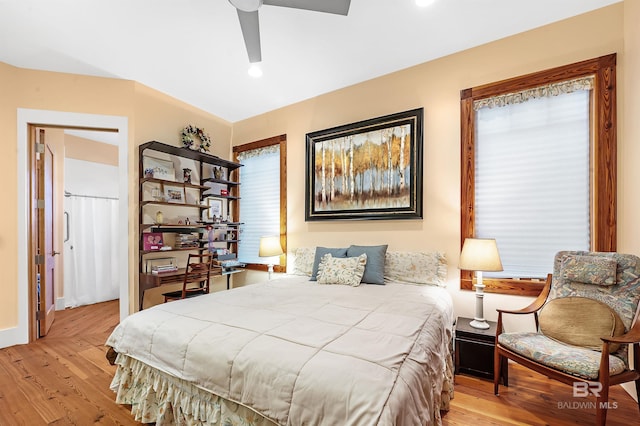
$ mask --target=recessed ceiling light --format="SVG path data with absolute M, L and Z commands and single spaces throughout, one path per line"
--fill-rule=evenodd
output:
M 421 7 L 425 7 L 429 6 L 435 2 L 435 0 L 415 0 L 417 6 Z
M 254 63 L 255 64 L 251 64 L 250 69 L 249 67 L 248 73 L 251 77 L 256 78 L 258 78 L 262 76 L 263 74 L 262 70 L 258 64 Z

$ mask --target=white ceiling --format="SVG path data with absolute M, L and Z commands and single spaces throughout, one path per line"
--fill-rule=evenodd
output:
M 265 5 L 259 10 L 264 74 L 259 80 L 247 75 L 248 61 L 235 8 L 225 0 L 0 0 L 0 61 L 19 67 L 134 80 L 200 108 L 228 121 L 234 122 L 350 85 L 617 2 L 622 0 L 439 0 L 428 8 L 418 8 L 413 0 L 352 0 L 348 17 Z

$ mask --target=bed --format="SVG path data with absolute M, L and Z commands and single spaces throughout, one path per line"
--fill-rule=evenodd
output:
M 331 285 L 310 280 L 307 270 L 265 282 L 156 306 L 129 316 L 113 331 L 106 344 L 117 352 L 117 369 L 111 387 L 116 393 L 116 403 L 129 404 L 136 420 L 147 423 L 198 425 L 394 425 L 441 424 L 440 411 L 446 410 L 453 393 L 451 346 L 453 315 L 451 298 L 443 286 L 447 267 L 441 253 L 385 253 L 384 285 Z M 299 252 L 298 260 L 309 257 Z

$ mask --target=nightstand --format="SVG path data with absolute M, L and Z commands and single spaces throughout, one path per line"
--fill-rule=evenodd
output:
M 493 380 L 494 374 L 494 354 L 496 329 L 497 323 L 490 321 L 486 321 L 490 324 L 490 329 L 478 329 L 470 326 L 471 318 L 458 317 L 456 324 L 455 335 L 455 374 L 464 373 L 484 378 Z M 502 371 L 503 385 L 508 386 L 508 371 L 506 359 L 503 364 Z

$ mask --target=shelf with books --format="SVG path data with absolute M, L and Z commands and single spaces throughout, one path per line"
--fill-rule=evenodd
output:
M 141 206 L 150 205 L 155 205 L 176 206 L 185 207 L 198 208 L 204 210 L 208 209 L 208 205 L 196 204 L 184 203 L 172 202 L 152 200 L 146 200 L 141 202 Z
M 201 179 L 203 183 L 207 183 L 207 182 L 219 184 L 226 186 L 236 186 L 240 185 L 240 182 L 238 182 L 222 179 L 210 178 Z M 209 187 L 208 185 L 207 188 Z
M 202 232 L 205 227 L 204 225 L 168 224 L 140 224 L 140 229 L 142 233 L 153 232 L 168 233 L 166 232 L 177 233 L 183 233 Z
M 175 185 L 182 186 L 186 188 L 189 188 L 205 190 L 209 188 L 208 186 L 200 185 L 192 183 L 175 181 L 165 179 L 155 178 L 145 178 L 140 178 L 140 184 L 150 183 L 154 183 L 163 185 L 167 184 L 168 185 Z
M 139 231 L 140 235 L 139 250 L 139 270 L 141 274 L 151 275 L 143 266 L 146 258 L 160 256 L 162 252 L 172 252 L 178 259 L 178 266 L 186 260 L 185 252 L 197 250 L 203 251 L 209 249 L 208 227 L 220 233 L 224 231 L 225 238 L 219 236 L 211 248 L 215 250 L 221 248 L 233 253 L 237 252 L 239 224 L 236 217 L 240 200 L 239 191 L 240 186 L 238 170 L 242 165 L 213 155 L 155 141 L 151 141 L 139 145 Z M 165 279 L 152 281 L 148 276 L 140 277 L 140 308 L 144 291 L 151 284 L 164 283 Z M 150 236 L 161 235 L 162 246 L 145 244 Z M 227 218 L 227 222 L 219 222 L 223 218 Z M 218 222 L 214 221 L 214 211 Z

